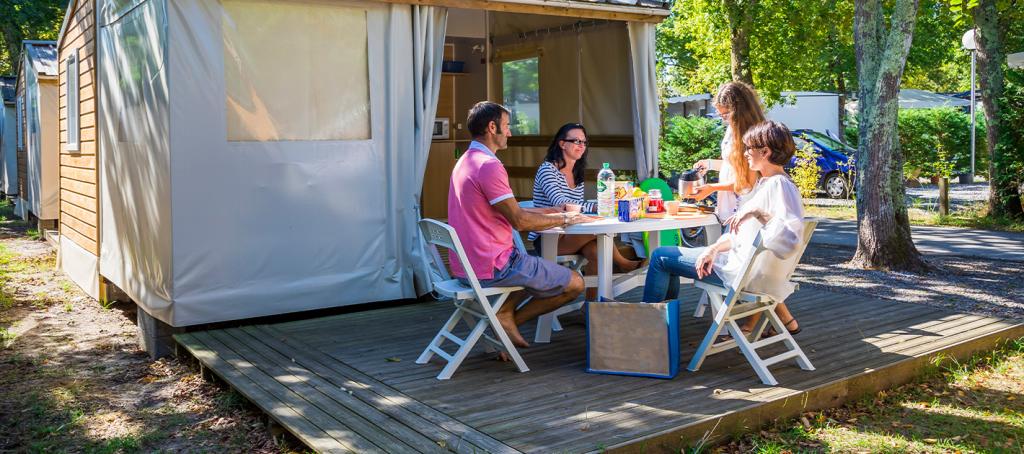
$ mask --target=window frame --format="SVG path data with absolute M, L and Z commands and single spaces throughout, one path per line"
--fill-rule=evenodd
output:
M 365 68 L 360 65 L 356 69 L 361 75 L 365 81 L 366 92 L 365 111 L 366 128 L 365 132 L 352 137 L 314 137 L 319 129 L 311 129 L 304 134 L 296 137 L 284 137 L 280 134 L 274 138 L 242 137 L 233 134 L 233 124 L 237 126 L 244 123 L 232 123 L 238 119 L 232 115 L 232 88 L 227 81 L 228 71 L 225 69 L 225 101 L 228 114 L 227 118 L 226 139 L 229 143 L 320 142 L 359 143 L 371 143 L 375 140 L 374 99 L 374 62 L 376 58 L 371 48 L 372 43 L 371 32 L 371 9 L 366 5 L 350 2 L 336 2 L 322 3 L 315 0 L 302 0 L 294 3 L 296 7 L 326 6 L 341 9 L 347 9 L 351 13 L 357 13 L 361 15 L 361 20 L 364 32 L 366 59 Z M 225 10 L 226 18 L 231 16 L 227 6 L 227 2 L 222 0 Z M 321 128 L 330 123 L 325 120 L 318 120 Z M 222 39 L 227 42 L 226 36 L 227 30 L 221 30 Z M 274 109 L 267 109 L 275 114 L 280 113 Z M 235 36 L 234 39 L 245 39 L 240 36 Z M 270 4 L 275 2 L 266 0 L 265 3 Z M 280 114 L 274 118 L 284 118 Z M 226 69 L 229 62 L 225 61 Z M 281 71 L 291 71 L 286 68 Z M 312 104 L 306 107 L 313 108 Z M 240 130 L 234 133 L 245 132 Z M 241 4 L 245 1 L 237 1 Z M 291 126 L 283 124 L 279 126 Z
M 523 136 L 537 136 L 541 135 L 541 111 L 540 107 L 543 88 L 541 82 L 541 69 L 543 53 L 543 48 L 529 48 L 507 52 L 498 52 L 501 54 L 495 59 L 498 64 L 499 72 L 500 97 L 504 105 L 511 110 L 513 110 L 511 106 L 505 102 L 505 86 L 504 82 L 505 74 L 505 64 L 518 61 L 536 59 L 537 61 L 537 80 L 538 84 L 537 91 L 538 102 L 537 123 L 537 132 L 525 133 L 513 131 L 516 135 Z
M 65 95 L 67 111 L 67 134 L 66 149 L 69 151 L 80 151 L 80 82 L 78 49 L 76 47 L 65 61 L 65 78 L 66 82 L 65 89 Z

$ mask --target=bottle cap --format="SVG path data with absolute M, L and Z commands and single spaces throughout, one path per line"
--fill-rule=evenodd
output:
M 605 162 L 602 167 L 606 169 L 610 168 L 610 163 Z

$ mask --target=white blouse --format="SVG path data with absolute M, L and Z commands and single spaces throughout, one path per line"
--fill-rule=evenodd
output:
M 760 179 L 744 202 L 737 216 L 759 208 L 771 214 L 771 220 L 763 225 L 755 218 L 748 219 L 734 232 L 730 232 L 721 237 L 731 239 L 731 248 L 728 252 L 717 254 L 714 265 L 714 271 L 729 287 L 734 287 L 738 282 L 744 264 L 754 251 L 753 246 L 757 233 L 761 231 L 764 247 L 768 250 L 758 257 L 751 270 L 752 276 L 744 290 L 770 295 L 777 301 L 784 301 L 794 290 L 794 286 L 788 279 L 799 259 L 796 253 L 803 241 L 803 212 L 801 196 L 795 184 L 784 173 Z
M 731 127 L 727 127 L 722 141 L 720 145 L 722 162 L 719 172 L 719 182 L 732 181 L 736 181 L 736 174 L 730 163 L 729 158 L 732 148 L 732 134 Z M 723 223 L 728 218 L 734 214 L 741 204 L 735 192 L 729 190 L 727 191 L 717 191 L 717 197 L 716 214 Z

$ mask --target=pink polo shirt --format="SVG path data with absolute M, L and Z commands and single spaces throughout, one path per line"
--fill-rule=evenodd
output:
M 512 225 L 493 205 L 513 196 L 506 170 L 498 158 L 484 145 L 474 141 L 456 163 L 452 172 L 448 200 L 448 222 L 456 231 L 473 269 L 478 279 L 492 279 L 495 270 L 505 266 L 514 248 Z M 460 263 L 452 257 L 450 264 L 453 276 L 465 278 L 466 274 Z

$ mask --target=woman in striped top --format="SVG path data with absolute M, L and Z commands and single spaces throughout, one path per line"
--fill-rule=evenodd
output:
M 534 207 L 563 207 L 567 204 L 576 204 L 581 205 L 583 212 L 596 212 L 596 203 L 584 201 L 584 170 L 586 166 L 587 141 L 585 128 L 581 124 L 570 123 L 561 126 L 548 149 L 544 162 L 540 165 L 535 180 L 533 194 Z M 585 274 L 597 275 L 597 250 L 596 237 L 592 235 L 564 235 L 559 238 L 558 255 L 582 254 L 589 261 L 584 270 Z M 627 273 L 641 266 L 642 262 L 626 259 L 616 248 L 612 248 L 614 264 Z M 528 239 L 534 242 L 536 251 L 541 251 L 540 240 L 541 236 L 535 232 L 530 232 Z

